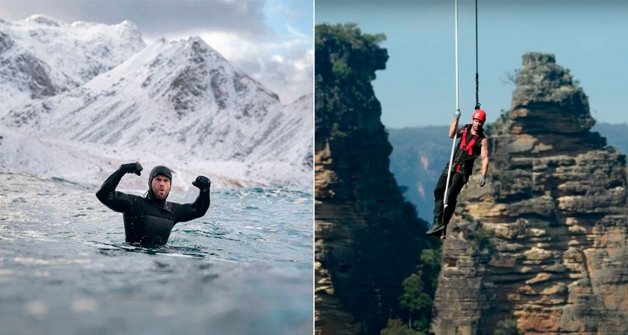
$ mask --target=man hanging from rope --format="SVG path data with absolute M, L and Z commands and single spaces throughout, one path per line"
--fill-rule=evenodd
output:
M 472 123 L 458 129 L 458 123 L 461 113 L 457 110 L 449 128 L 449 137 L 453 139 L 454 135 L 460 139 L 453 156 L 452 170 L 448 171 L 449 163 L 443 171 L 434 190 L 435 202 L 433 227 L 427 232 L 427 235 L 433 235 L 441 233 L 441 237 L 444 238 L 447 225 L 454 212 L 457 201 L 457 197 L 462 188 L 472 174 L 473 164 L 476 158 L 480 156 L 482 161 L 480 186 L 484 187 L 489 163 L 489 148 L 488 141 L 483 132 L 483 125 L 486 120 L 486 112 L 477 106 L 472 116 Z M 449 174 L 448 193 L 447 201 L 445 202 L 444 195 Z

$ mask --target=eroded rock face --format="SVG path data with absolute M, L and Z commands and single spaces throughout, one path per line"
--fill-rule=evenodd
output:
M 389 170 L 389 156 L 392 150 L 380 119 L 381 107 L 375 96 L 371 84 L 375 71 L 385 67 L 386 51 L 375 46 L 362 52 L 373 63 L 348 64 L 356 73 L 345 79 L 332 73 L 328 60 L 342 59 L 342 55 L 320 50 L 317 44 L 317 64 L 315 166 L 315 305 L 316 334 L 379 334 L 389 318 L 400 315 L 398 299 L 402 291 L 401 282 L 416 270 L 421 249 L 425 247 L 425 223 L 418 220 L 412 205 L 404 201 L 398 186 Z M 325 39 L 317 36 L 317 41 Z
M 443 246 L 443 264 L 435 301 L 436 316 L 433 321 L 433 331 L 437 334 L 492 334 L 495 329 L 516 330 L 523 334 L 628 334 L 628 325 L 624 322 L 628 315 L 628 230 L 626 157 L 605 145 L 605 139 L 589 131 L 594 122 L 590 115 L 587 97 L 573 81 L 569 72 L 556 64 L 554 56 L 549 54 L 530 53 L 523 56 L 523 67 L 518 73 L 512 108 L 488 129 L 492 157 L 488 184 L 483 188 L 479 188 L 477 172 L 471 179 L 461 195 L 456 215 L 448 228 L 448 237 Z
M 420 240 L 421 229 L 412 206 L 403 200 L 401 193 L 389 169 L 388 157 L 392 149 L 382 126 L 378 131 L 353 133 L 342 139 L 317 138 L 315 161 L 315 219 L 316 327 L 318 334 L 375 334 L 386 325 L 386 320 L 398 310 L 398 298 L 401 293 L 401 282 L 415 270 L 421 248 L 425 247 L 425 242 Z

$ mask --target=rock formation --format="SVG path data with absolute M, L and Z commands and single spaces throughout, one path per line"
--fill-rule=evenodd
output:
M 589 112 L 588 99 L 567 70 L 556 64 L 554 55 L 529 52 L 523 56 L 523 67 L 518 71 L 511 109 L 488 129 L 491 157 L 488 184 L 483 188 L 479 188 L 477 171 L 463 191 L 455 216 L 448 228 L 448 236 L 443 245 L 443 262 L 434 306 L 435 316 L 431 327 L 435 334 L 492 334 L 498 330 L 505 334 L 627 334 L 628 330 L 625 320 L 628 316 L 628 234 L 626 158 L 612 147 L 607 147 L 605 139 L 589 130 L 595 124 Z
M 358 29 L 347 28 L 343 34 L 360 40 L 353 49 L 345 47 L 351 43 L 321 32 L 324 28 L 317 27 L 316 69 L 315 206 L 315 226 L 316 334 L 379 334 L 389 317 L 398 317 L 398 298 L 401 292 L 401 281 L 414 272 L 419 260 L 419 255 L 426 242 L 420 237 L 425 230 L 425 223 L 417 220 L 413 206 L 404 201 L 398 186 L 389 170 L 389 156 L 392 150 L 380 119 L 381 107 L 374 94 L 371 84 L 376 70 L 384 68 L 387 57 L 386 50 L 378 47 L 369 36 L 361 36 Z

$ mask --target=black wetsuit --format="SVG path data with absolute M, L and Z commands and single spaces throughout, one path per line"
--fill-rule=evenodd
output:
M 453 167 L 450 178 L 448 192 L 447 208 L 444 210 L 444 196 L 448 172 L 448 163 L 443 171 L 434 190 L 435 205 L 434 210 L 434 219 L 444 218 L 442 220 L 445 225 L 449 222 L 454 212 L 457 202 L 457 196 L 472 174 L 473 164 L 475 160 L 481 153 L 481 143 L 485 136 L 481 129 L 475 137 L 471 133 L 471 125 L 469 124 L 457 130 L 456 138 L 462 137 L 456 148 L 454 155 Z M 445 210 L 444 217 L 442 211 Z
M 145 198 L 139 196 L 122 193 L 115 190 L 125 173 L 119 169 L 106 179 L 101 188 L 95 195 L 101 202 L 114 211 L 123 213 L 126 239 L 126 243 L 138 244 L 144 246 L 153 246 L 166 244 L 172 229 L 176 223 L 192 220 L 203 216 L 208 210 L 210 203 L 210 196 L 209 189 L 201 191 L 194 203 L 188 204 L 181 204 L 157 200 L 151 189 Z

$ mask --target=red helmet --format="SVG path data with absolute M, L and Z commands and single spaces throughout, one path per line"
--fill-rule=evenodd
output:
M 480 120 L 483 123 L 485 123 L 486 119 L 486 113 L 484 110 L 480 109 L 476 109 L 472 115 L 472 120 L 476 119 Z

